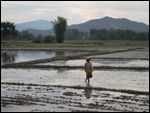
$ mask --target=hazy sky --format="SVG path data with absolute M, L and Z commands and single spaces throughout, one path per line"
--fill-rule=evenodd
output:
M 149 25 L 149 1 L 99 1 L 1 1 L 1 22 L 8 21 L 15 23 L 15 24 L 30 21 L 42 19 L 43 20 L 53 21 L 58 18 L 56 17 L 58 16 L 62 16 L 68 19 L 68 25 L 82 23 L 92 19 L 97 19 L 102 18 L 106 16 L 109 16 L 115 18 L 126 18 L 134 21 L 141 22 L 145 23 L 145 24 Z

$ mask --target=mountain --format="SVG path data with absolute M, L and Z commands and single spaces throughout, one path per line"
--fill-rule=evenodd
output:
M 129 20 L 125 18 L 113 18 L 106 16 L 106 17 L 99 19 L 95 19 L 87 21 L 87 22 L 75 25 L 72 25 L 67 28 L 76 29 L 77 29 L 81 31 L 84 31 L 89 32 L 91 28 L 92 30 L 92 28 L 99 29 L 111 29 L 109 28 L 121 29 L 125 30 L 127 29 L 137 31 L 144 32 L 148 32 L 149 30 L 149 26 L 143 23 Z
M 35 21 L 31 21 L 18 24 L 15 24 L 16 28 L 16 30 L 20 31 L 28 29 L 32 29 L 45 30 L 52 29 L 52 25 L 53 26 L 51 22 L 46 20 L 37 20 Z
M 74 29 L 78 29 L 80 31 L 89 32 L 91 28 L 100 29 L 108 29 L 112 28 L 119 29 L 128 30 L 126 29 L 142 32 L 149 32 L 149 26 L 141 22 L 132 21 L 128 19 L 124 18 L 114 18 L 106 16 L 106 17 L 103 18 L 90 20 L 84 23 L 73 25 L 68 26 L 68 28 Z M 25 30 L 29 31 L 29 33 L 33 33 L 36 36 L 42 34 L 43 36 L 50 35 L 54 35 L 54 31 L 52 29 L 53 26 L 51 22 L 50 21 L 42 20 L 35 20 L 37 21 L 32 21 L 19 24 L 16 24 L 16 29 L 20 31 Z

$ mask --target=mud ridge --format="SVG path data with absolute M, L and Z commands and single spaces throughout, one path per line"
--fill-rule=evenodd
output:
M 50 65 L 28 65 L 30 64 L 26 65 L 23 65 L 19 64 L 21 65 L 2 65 L 1 68 L 57 68 L 55 69 L 59 68 L 57 69 L 61 68 L 74 69 L 84 69 L 84 67 L 82 66 L 64 66 Z M 141 71 L 145 70 L 145 71 L 149 70 L 149 67 L 119 67 L 113 66 L 115 67 L 109 66 L 95 66 L 94 69 L 98 69 L 111 70 L 117 70 L 115 69 L 119 70 L 117 69 L 126 70 L 134 70 Z
M 95 90 L 108 91 L 119 92 L 132 94 L 145 95 L 149 95 L 149 92 L 140 91 L 130 90 L 116 89 L 105 88 L 99 87 L 93 87 L 79 86 L 69 86 L 55 85 L 48 85 L 36 84 L 32 84 L 18 83 L 13 83 L 1 82 L 1 84 L 13 85 L 24 86 L 35 86 L 50 87 L 59 87 L 66 88 L 81 89 L 90 89 Z

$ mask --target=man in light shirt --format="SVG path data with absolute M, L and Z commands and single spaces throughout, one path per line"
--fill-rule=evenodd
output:
M 88 82 L 90 82 L 89 78 L 92 78 L 93 67 L 91 61 L 90 63 L 91 58 L 87 58 L 86 61 L 85 66 L 84 64 L 86 75 L 85 83 L 88 79 Z

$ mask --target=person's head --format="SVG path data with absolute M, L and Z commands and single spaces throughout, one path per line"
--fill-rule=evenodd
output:
M 88 63 L 91 59 L 92 58 L 87 58 L 86 60 Z

